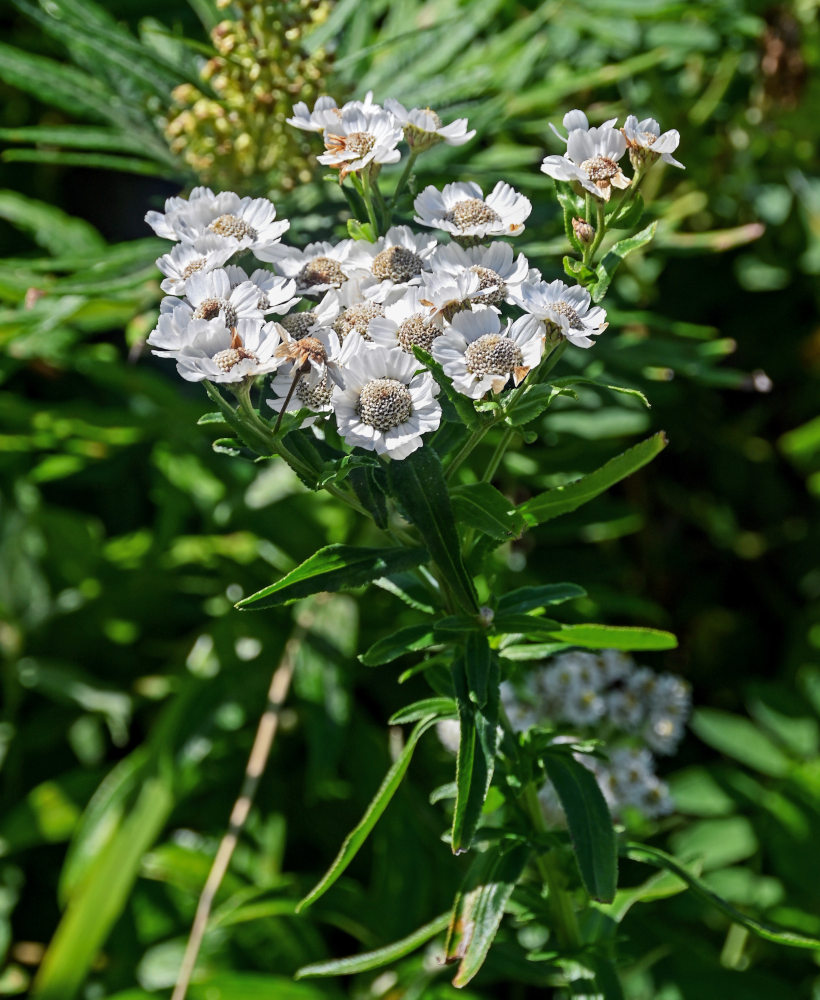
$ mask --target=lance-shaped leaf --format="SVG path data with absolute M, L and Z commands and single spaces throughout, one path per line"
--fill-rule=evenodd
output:
M 445 946 L 445 962 L 460 962 L 453 982 L 454 987 L 463 987 L 475 976 L 482 966 L 499 928 L 505 907 L 526 864 L 530 851 L 528 845 L 518 844 L 503 854 L 494 847 L 479 855 L 471 867 L 455 901 Z
M 309 906 L 324 894 L 336 881 L 346 869 L 361 847 L 397 790 L 407 770 L 417 743 L 421 737 L 436 721 L 438 716 L 428 717 L 419 722 L 411 732 L 403 749 L 388 771 L 373 799 L 368 806 L 361 820 L 344 841 L 335 859 L 325 874 L 316 885 L 298 904 L 297 911 Z
M 448 927 L 451 915 L 448 911 L 421 927 L 401 940 L 369 952 L 336 960 L 316 963 L 300 968 L 295 975 L 296 979 L 312 977 L 324 977 L 355 974 L 376 969 L 395 962 L 413 951 Z
M 365 653 L 360 655 L 359 659 L 365 666 L 380 666 L 391 662 L 406 653 L 420 651 L 434 644 L 436 640 L 431 623 L 409 626 L 396 631 L 373 644 Z
M 393 572 L 405 570 L 422 562 L 428 557 L 422 548 L 394 548 L 384 549 L 352 547 L 340 544 L 333 544 L 320 549 L 299 566 L 274 583 L 237 603 L 236 607 L 241 610 L 251 608 L 258 610 L 289 603 L 316 593 L 353 589 Z
M 528 586 L 519 588 L 504 595 L 497 602 L 497 612 L 509 612 L 519 614 L 523 614 L 535 609 L 549 606 L 586 596 L 586 592 L 583 587 L 573 583 L 557 583 L 537 586 Z
M 678 644 L 676 637 L 670 632 L 651 628 L 594 624 L 565 625 L 550 633 L 550 637 L 571 645 L 594 649 L 617 649 L 626 651 L 663 650 L 676 648 Z
M 428 447 L 419 449 L 403 460 L 390 462 L 388 479 L 391 492 L 410 521 L 415 525 L 460 609 L 468 613 L 477 611 L 478 607 L 472 582 L 465 569 L 460 551 L 458 535 L 449 496 L 440 461 L 434 450 Z
M 762 921 L 739 910 L 712 890 L 699 878 L 672 856 L 657 848 L 637 843 L 628 843 L 623 852 L 629 859 L 646 863 L 673 873 L 686 883 L 693 893 L 723 912 L 729 919 L 751 931 L 759 937 L 780 944 L 816 950 L 820 949 L 820 938 L 813 937 L 800 932 Z
M 555 751 L 544 754 L 543 761 L 547 775 L 554 787 L 566 815 L 570 835 L 581 878 L 590 896 L 602 902 L 611 902 L 615 894 L 617 882 L 617 856 L 616 839 L 610 812 L 593 773 L 567 752 Z
M 382 529 L 387 527 L 387 514 L 386 497 L 376 482 L 374 468 L 366 466 L 360 466 L 352 469 L 349 475 L 349 479 L 359 501 L 372 517 L 377 526 Z
M 478 706 L 471 697 L 470 685 L 464 659 L 460 657 L 453 663 L 452 676 L 458 710 L 460 733 L 456 773 L 457 792 L 452 824 L 452 849 L 455 854 L 466 852 L 471 845 L 492 780 L 498 743 L 499 667 L 495 657 L 491 657 L 486 684 L 486 693 L 484 706 Z
M 606 389 L 613 392 L 630 396 L 637 398 L 646 408 L 651 408 L 651 404 L 645 394 L 638 389 L 611 384 L 597 379 L 581 376 L 566 376 L 552 381 L 552 386 L 562 388 L 577 385 L 588 385 L 593 387 Z
M 434 717 L 438 719 L 455 717 L 457 713 L 457 707 L 455 702 L 452 698 L 444 697 L 431 697 L 413 703 L 395 712 L 389 719 L 389 725 L 400 725 Z
M 490 648 L 486 635 L 478 632 L 473 632 L 467 636 L 464 654 L 465 669 L 470 699 L 480 708 L 484 707 L 492 693 L 491 688 L 493 679 L 498 672 L 497 663 L 494 663 L 495 655 Z
M 658 223 L 654 221 L 635 235 L 624 239 L 615 244 L 607 253 L 596 269 L 597 280 L 592 290 L 592 298 L 594 302 L 598 302 L 605 296 L 615 272 L 623 259 L 631 253 L 647 245 L 654 237 Z
M 660 453 L 668 442 L 664 432 L 659 432 L 612 459 L 596 470 L 569 484 L 549 490 L 534 497 L 518 508 L 530 524 L 538 524 L 574 510 L 598 496 L 645 465 Z
M 456 519 L 495 539 L 502 541 L 517 537 L 522 533 L 525 527 L 525 520 L 513 504 L 489 483 L 481 482 L 453 488 L 451 495 L 452 505 Z

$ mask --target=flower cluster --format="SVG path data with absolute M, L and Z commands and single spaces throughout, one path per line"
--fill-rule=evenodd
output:
M 628 116 L 622 129 L 615 128 L 616 119 L 612 119 L 597 127 L 590 127 L 587 117 L 581 110 L 574 110 L 564 115 L 563 124 L 569 134 L 565 137 L 552 126 L 554 132 L 568 147 L 563 155 L 549 155 L 542 162 L 541 171 L 557 180 L 578 183 L 587 192 L 605 201 L 610 201 L 613 188 L 622 190 L 629 187 L 633 180 L 623 174 L 619 161 L 628 150 L 631 163 L 636 172 L 642 170 L 645 164 L 660 160 L 684 170 L 684 166 L 671 156 L 679 144 L 680 137 L 676 129 L 661 134 L 658 122 L 651 118 L 640 121 L 633 115 Z
M 158 260 L 165 293 L 158 323 L 147 340 L 155 354 L 175 359 L 180 376 L 191 381 L 207 380 L 240 390 L 258 376 L 273 374 L 267 405 L 280 416 L 284 412 L 321 435 L 323 422 L 331 419 L 348 445 L 402 459 L 422 445 L 422 436 L 437 429 L 441 421 L 440 386 L 418 352 L 431 356 L 456 391 L 476 401 L 519 384 L 561 340 L 587 348 L 606 327 L 606 315 L 582 286 L 547 280 L 502 238 L 519 235 L 532 208 L 529 200 L 501 181 L 486 195 L 475 182 L 459 182 L 423 189 L 414 200 L 415 221 L 427 230 L 392 224 L 379 238 L 312 243 L 302 248 L 281 242 L 290 222 L 278 219 L 272 201 L 195 187 L 189 198 L 168 198 L 164 212 L 149 212 L 145 218 L 157 234 L 178 244 Z M 368 96 L 338 107 L 330 97 L 319 97 L 313 109 L 298 103 L 289 121 L 299 129 L 322 134 L 326 150 L 318 160 L 352 179 L 365 196 L 380 167 L 400 159 L 399 144 L 403 138 L 414 156 L 440 142 L 458 145 L 473 137 L 464 119 L 445 125 L 431 109 L 407 109 L 393 100 L 380 107 Z M 248 268 L 249 254 L 266 266 Z M 240 255 L 244 266 L 229 262 Z

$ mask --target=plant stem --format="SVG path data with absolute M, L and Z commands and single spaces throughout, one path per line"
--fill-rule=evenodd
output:
M 470 435 L 450 462 L 447 470 L 446 477 L 449 480 L 458 467 L 462 464 L 497 421 L 493 420 L 473 430 Z
M 557 864 L 554 850 L 543 853 L 536 851 L 536 866 L 548 890 L 548 899 L 555 924 L 554 928 L 559 945 L 564 949 L 577 950 L 581 945 L 581 938 L 576 915 L 570 894 L 565 890 L 563 877 Z M 527 785 L 524 794 L 524 802 L 527 813 L 538 833 L 547 833 L 548 831 L 534 783 L 530 781 Z
M 481 478 L 482 482 L 491 482 L 497 471 L 506 450 L 516 433 L 515 429 L 511 427 L 506 427 L 504 432 L 495 449 Z
M 370 224 L 373 230 L 374 239 L 378 238 L 380 234 L 380 229 L 374 207 L 372 195 L 370 175 L 368 171 L 364 171 L 362 175 L 362 187 L 363 195 Z
M 391 212 L 395 207 L 397 201 L 408 181 L 419 152 L 411 151 L 402 173 L 399 179 L 389 204 Z

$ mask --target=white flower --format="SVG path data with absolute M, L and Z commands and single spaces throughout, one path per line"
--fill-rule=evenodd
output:
M 280 319 L 280 324 L 297 339 L 308 335 L 317 327 L 330 327 L 340 311 L 338 297 L 330 293 L 308 310 L 290 313 Z
M 466 118 L 457 119 L 445 126 L 436 112 L 429 109 L 421 109 L 415 108 L 408 111 L 401 103 L 389 97 L 384 103 L 387 110 L 391 112 L 404 129 L 404 137 L 411 149 L 425 150 L 441 141 L 454 146 L 459 146 L 469 141 L 475 134 L 475 130 L 467 131 L 468 122 Z
M 192 243 L 208 233 L 222 237 L 226 247 L 263 252 L 277 243 L 290 224 L 287 220 L 276 221 L 276 210 L 272 202 L 264 198 L 240 198 L 235 192 L 225 191 L 216 195 L 208 188 L 195 188 L 189 200 L 177 198 L 166 201 L 166 213 L 148 212 L 146 220 L 160 236 Z
M 423 276 L 419 300 L 428 310 L 431 318 L 440 317 L 449 320 L 460 311 L 470 309 L 472 303 L 476 303 L 479 309 L 485 309 L 480 304 L 480 300 L 486 296 L 488 290 L 482 287 L 479 275 L 469 270 L 464 270 L 455 275 L 444 272 L 434 272 Z
M 199 238 L 194 243 L 179 243 L 167 254 L 162 255 L 156 262 L 160 271 L 166 276 L 160 286 L 164 292 L 174 295 L 184 295 L 188 278 L 199 272 L 206 272 L 223 266 L 235 252 L 235 247 L 229 245 L 220 237 L 215 234 L 208 234 Z
M 368 92 L 364 101 L 351 101 L 338 108 L 334 98 L 327 96 L 321 96 L 317 99 L 312 113 L 305 102 L 297 102 L 293 108 L 293 117 L 286 119 L 289 124 L 301 130 L 312 132 L 321 132 L 338 121 L 341 117 L 343 112 L 352 109 L 367 111 L 379 107 L 372 102 L 372 92 Z
M 581 686 L 567 697 L 563 706 L 562 717 L 571 724 L 581 726 L 589 726 L 603 718 L 606 710 L 606 704 L 603 697 L 591 686 Z
M 286 412 L 306 408 L 322 414 L 332 411 L 332 397 L 335 386 L 344 387 L 342 344 L 332 329 L 315 327 L 307 337 L 293 338 L 284 327 L 280 329 L 281 341 L 275 355 L 283 361 L 271 385 L 276 398 L 266 400 L 268 404 L 279 413 L 289 395 Z M 293 389 L 294 378 L 298 379 Z
M 536 696 L 532 675 L 528 673 L 516 686 L 507 680 L 503 681 L 500 686 L 500 698 L 502 706 L 514 731 L 523 733 L 539 723 L 539 714 L 534 706 Z
M 403 459 L 422 445 L 422 435 L 438 428 L 441 418 L 441 408 L 435 397 L 440 389 L 428 372 L 415 373 L 419 365 L 414 358 L 398 350 L 385 349 L 375 344 L 368 344 L 358 338 L 351 342 L 350 351 L 355 345 L 355 352 L 347 359 L 345 371 L 345 389 L 335 393 L 334 406 L 339 432 L 349 444 L 387 455 L 394 459 Z
M 296 304 L 301 300 L 298 296 L 294 296 L 295 288 L 295 281 L 274 274 L 270 271 L 263 269 L 256 269 L 249 276 L 244 269 L 236 265 L 228 265 L 224 269 L 229 278 L 232 288 L 236 288 L 241 284 L 248 281 L 258 288 L 257 308 L 264 314 L 275 312 L 281 315 L 285 314 Z
M 499 393 L 512 376 L 516 386 L 540 360 L 544 346 L 544 327 L 540 321 L 531 316 L 520 317 L 502 330 L 500 317 L 491 308 L 477 311 L 463 311 L 454 316 L 449 327 L 434 341 L 431 349 L 434 359 L 440 363 L 458 391 L 477 400 L 488 392 Z
M 529 280 L 529 267 L 526 258 L 520 253 L 515 261 L 512 246 L 504 242 L 496 241 L 487 246 L 464 248 L 455 243 L 438 247 L 433 254 L 432 263 L 433 271 L 456 276 L 467 270 L 478 275 L 481 293 L 471 301 L 481 304 L 494 304 L 504 301 L 512 303 L 519 301 L 517 297 L 524 282 Z
M 443 323 L 440 317 L 434 315 L 431 319 L 429 306 L 420 301 L 426 293 L 421 289 L 411 286 L 400 299 L 383 306 L 384 315 L 371 319 L 368 326 L 368 334 L 372 341 L 387 348 L 399 347 L 410 355 L 414 345 L 429 353 L 433 340 L 441 334 Z
M 577 181 L 587 190 L 604 200 L 610 200 L 612 186 L 623 190 L 632 183 L 622 172 L 618 162 L 626 150 L 626 140 L 623 134 L 608 124 L 587 129 L 577 128 L 569 133 L 565 155 L 549 155 L 542 161 L 541 171 L 554 178 L 563 181 Z
M 627 732 L 636 732 L 643 723 L 646 713 L 646 707 L 643 701 L 632 691 L 621 689 L 616 689 L 607 693 L 606 697 L 608 718 L 616 727 Z
M 608 649 L 600 651 L 599 658 L 603 672 L 605 682 L 609 684 L 623 679 L 631 673 L 635 665 L 633 659 L 622 651 L 614 649 Z
M 326 152 L 316 157 L 320 163 L 340 169 L 340 179 L 344 179 L 349 173 L 360 170 L 372 163 L 380 164 L 397 162 L 401 155 L 396 147 L 402 136 L 402 130 L 391 114 L 375 107 L 369 111 L 354 109 L 344 111 L 337 121 L 325 129 L 324 136 Z
M 191 330 L 192 335 L 187 343 L 176 353 L 177 371 L 186 381 L 198 381 L 207 380 L 220 383 L 237 382 L 276 370 L 280 362 L 275 353 L 280 341 L 281 328 L 274 322 L 263 324 L 250 324 L 244 331 L 244 337 L 209 324 L 208 331 Z
M 637 167 L 638 163 L 648 155 L 654 160 L 659 156 L 664 162 L 685 170 L 684 166 L 671 155 L 678 147 L 680 140 L 679 132 L 673 129 L 661 134 L 659 123 L 654 119 L 648 118 L 639 122 L 635 115 L 629 115 L 626 120 L 622 131 L 628 146 L 633 165 Z
M 147 338 L 147 344 L 153 349 L 152 353 L 160 357 L 175 357 L 191 339 L 209 335 L 211 330 L 220 331 L 227 329 L 221 316 L 211 319 L 192 319 L 192 310 L 189 304 L 176 300 L 169 300 L 176 302 L 176 306 L 160 313 L 157 325 Z
M 568 134 L 573 131 L 579 129 L 587 132 L 590 128 L 587 116 L 583 111 L 576 109 L 565 114 L 563 118 L 562 123 Z M 568 136 L 562 135 L 552 123 L 549 123 L 550 128 L 559 139 L 566 144 L 568 140 Z M 613 118 L 603 123 L 600 127 L 605 128 L 614 126 L 617 119 Z
M 444 749 L 454 755 L 458 753 L 460 741 L 460 722 L 456 719 L 444 719 L 437 722 L 435 728 L 436 734 Z
M 259 308 L 259 288 L 249 280 L 233 286 L 227 272 L 223 269 L 216 269 L 209 272 L 196 274 L 189 278 L 186 287 L 186 298 L 191 310 L 191 319 L 212 319 L 219 315 L 228 329 L 236 326 L 240 320 L 247 319 L 262 321 L 262 314 Z M 161 311 L 175 308 L 180 301 L 169 298 L 161 302 Z
M 425 234 L 416 234 L 407 226 L 393 226 L 373 244 L 363 240 L 356 241 L 348 256 L 349 266 L 371 276 L 374 282 L 365 293 L 368 298 L 381 302 L 395 288 L 402 288 L 420 283 L 424 271 L 430 270 L 429 259 L 438 244 L 435 238 Z
M 549 283 L 543 281 L 533 284 L 524 284 L 518 296 L 518 303 L 527 312 L 550 324 L 552 332 L 559 334 L 575 346 L 588 348 L 594 344 L 592 337 L 601 334 L 607 326 L 605 309 L 597 306 L 591 308 L 591 294 L 581 286 L 568 286 L 559 279 Z
M 480 187 L 473 182 L 458 182 L 448 184 L 440 191 L 430 184 L 414 199 L 415 221 L 423 225 L 448 231 L 456 238 L 469 239 L 473 241 L 495 236 L 518 236 L 524 229 L 524 220 L 530 215 L 532 208 L 530 201 L 501 180 L 485 199 Z
M 338 288 L 351 277 L 352 269 L 349 263 L 349 258 L 355 242 L 348 238 L 335 245 L 328 242 L 316 242 L 308 244 L 304 249 L 280 244 L 271 247 L 267 250 L 256 254 L 261 260 L 272 262 L 281 274 L 294 279 L 298 293 L 309 295 L 319 294 L 333 288 Z

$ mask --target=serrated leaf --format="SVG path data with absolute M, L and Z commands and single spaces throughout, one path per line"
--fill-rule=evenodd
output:
M 458 708 L 460 735 L 456 771 L 457 792 L 452 825 L 452 849 L 454 854 L 463 853 L 470 848 L 492 780 L 498 744 L 499 669 L 495 657 L 491 661 L 487 683 L 487 697 L 484 706 L 478 707 L 470 697 L 470 688 L 464 660 L 459 657 L 452 666 L 452 678 Z
M 591 291 L 593 301 L 598 302 L 603 298 L 620 263 L 631 253 L 647 245 L 654 238 L 658 223 L 654 221 L 638 233 L 615 244 L 607 253 L 596 268 L 595 275 L 597 279 Z
M 492 847 L 476 858 L 456 898 L 450 921 L 445 950 L 445 962 L 459 961 L 459 966 L 453 981 L 453 986 L 462 987 L 468 984 L 481 968 L 498 931 L 505 908 L 529 858 L 530 850 L 527 845 L 517 844 L 503 854 Z
M 490 689 L 492 679 L 498 672 L 497 664 L 494 664 L 494 655 L 490 648 L 486 635 L 478 632 L 472 632 L 467 637 L 464 653 L 464 661 L 470 699 L 480 708 L 484 707 L 492 693 Z
M 481 482 L 452 488 L 451 499 L 456 519 L 495 539 L 502 541 L 517 537 L 523 532 L 525 525 L 524 519 L 513 504 L 489 483 Z
M 659 432 L 612 459 L 596 470 L 567 485 L 555 488 L 538 495 L 518 508 L 530 524 L 538 524 L 574 510 L 598 496 L 617 483 L 631 475 L 658 455 L 668 443 L 665 432 Z
M 370 222 L 362 223 L 354 219 L 348 219 L 347 224 L 347 228 L 349 236 L 356 241 L 364 240 L 374 244 L 376 241 L 376 235 Z
M 525 386 L 523 390 L 505 410 L 505 422 L 512 426 L 519 428 L 542 415 L 554 399 L 561 395 L 565 395 L 575 397 L 575 393 L 571 389 L 549 384 L 533 384 Z
M 569 277 L 575 280 L 582 285 L 586 285 L 596 277 L 596 272 L 590 268 L 581 261 L 569 256 L 564 256 L 562 261 L 565 273 Z
M 380 666 L 391 662 L 403 655 L 410 652 L 416 652 L 427 648 L 436 642 L 432 626 L 427 624 L 409 626 L 394 632 L 373 644 L 367 651 L 359 656 L 359 660 L 366 666 Z
M 573 583 L 556 583 L 537 586 L 528 586 L 519 588 L 504 595 L 497 602 L 497 612 L 501 613 L 508 612 L 519 614 L 523 614 L 538 608 L 554 605 L 586 596 L 585 588 Z
M 592 898 L 608 904 L 614 899 L 617 883 L 617 856 L 616 839 L 611 814 L 593 773 L 568 753 L 556 751 L 546 753 L 542 758 L 547 775 L 557 794 L 565 813 L 575 856 L 583 883 Z
M 359 466 L 351 470 L 348 478 L 359 501 L 372 517 L 378 527 L 384 529 L 387 525 L 387 508 L 385 495 L 376 482 L 374 468 L 366 466 Z
M 750 719 L 717 709 L 703 708 L 694 712 L 690 725 L 699 738 L 713 748 L 764 774 L 781 778 L 791 769 L 792 763 L 779 746 Z
M 640 400 L 647 408 L 651 408 L 651 404 L 645 394 L 638 389 L 610 384 L 596 379 L 579 376 L 569 376 L 553 380 L 551 384 L 557 387 L 566 387 L 579 384 L 593 386 L 599 388 L 603 388 L 616 393 L 632 396 Z
M 337 544 L 332 544 L 317 551 L 299 566 L 271 585 L 240 601 L 235 606 L 241 610 L 251 608 L 258 610 L 290 603 L 316 593 L 354 589 L 392 572 L 405 570 L 424 561 L 428 556 L 424 549 L 389 548 L 385 549 L 361 548 Z
M 440 461 L 433 448 L 420 448 L 402 461 L 391 461 L 388 470 L 388 480 L 391 493 L 420 533 L 423 541 L 460 609 L 467 612 L 478 611 L 478 606 L 472 582 L 464 567 L 453 513 Z
M 565 625 L 551 633 L 551 637 L 571 645 L 595 649 L 615 649 L 627 651 L 636 651 L 663 650 L 676 648 L 678 644 L 676 637 L 671 632 L 642 627 L 604 625 L 600 624 L 578 624 L 576 625 Z
M 438 719 L 455 717 L 457 713 L 457 707 L 455 702 L 452 698 L 442 697 L 432 697 L 415 702 L 399 710 L 388 719 L 388 725 L 400 725 L 418 721 L 421 719 L 434 717 Z
M 800 932 L 762 921 L 738 909 L 709 888 L 705 882 L 690 871 L 673 857 L 660 849 L 637 843 L 628 843 L 622 853 L 629 859 L 653 865 L 658 868 L 671 872 L 687 884 L 695 894 L 721 911 L 734 922 L 748 929 L 759 937 L 772 942 L 799 948 L 820 949 L 820 938 L 811 937 Z
M 300 911 L 317 900 L 332 886 L 345 870 L 358 852 L 400 785 L 410 763 L 416 745 L 423 734 L 435 723 L 436 718 L 428 718 L 419 722 L 411 732 L 403 749 L 390 768 L 361 820 L 346 838 L 332 864 L 319 882 L 298 904 L 297 910 Z
M 447 911 L 401 940 L 372 951 L 336 960 L 316 963 L 298 969 L 295 975 L 296 979 L 356 974 L 380 968 L 393 963 L 410 953 L 446 929 L 450 921 L 450 911 Z

